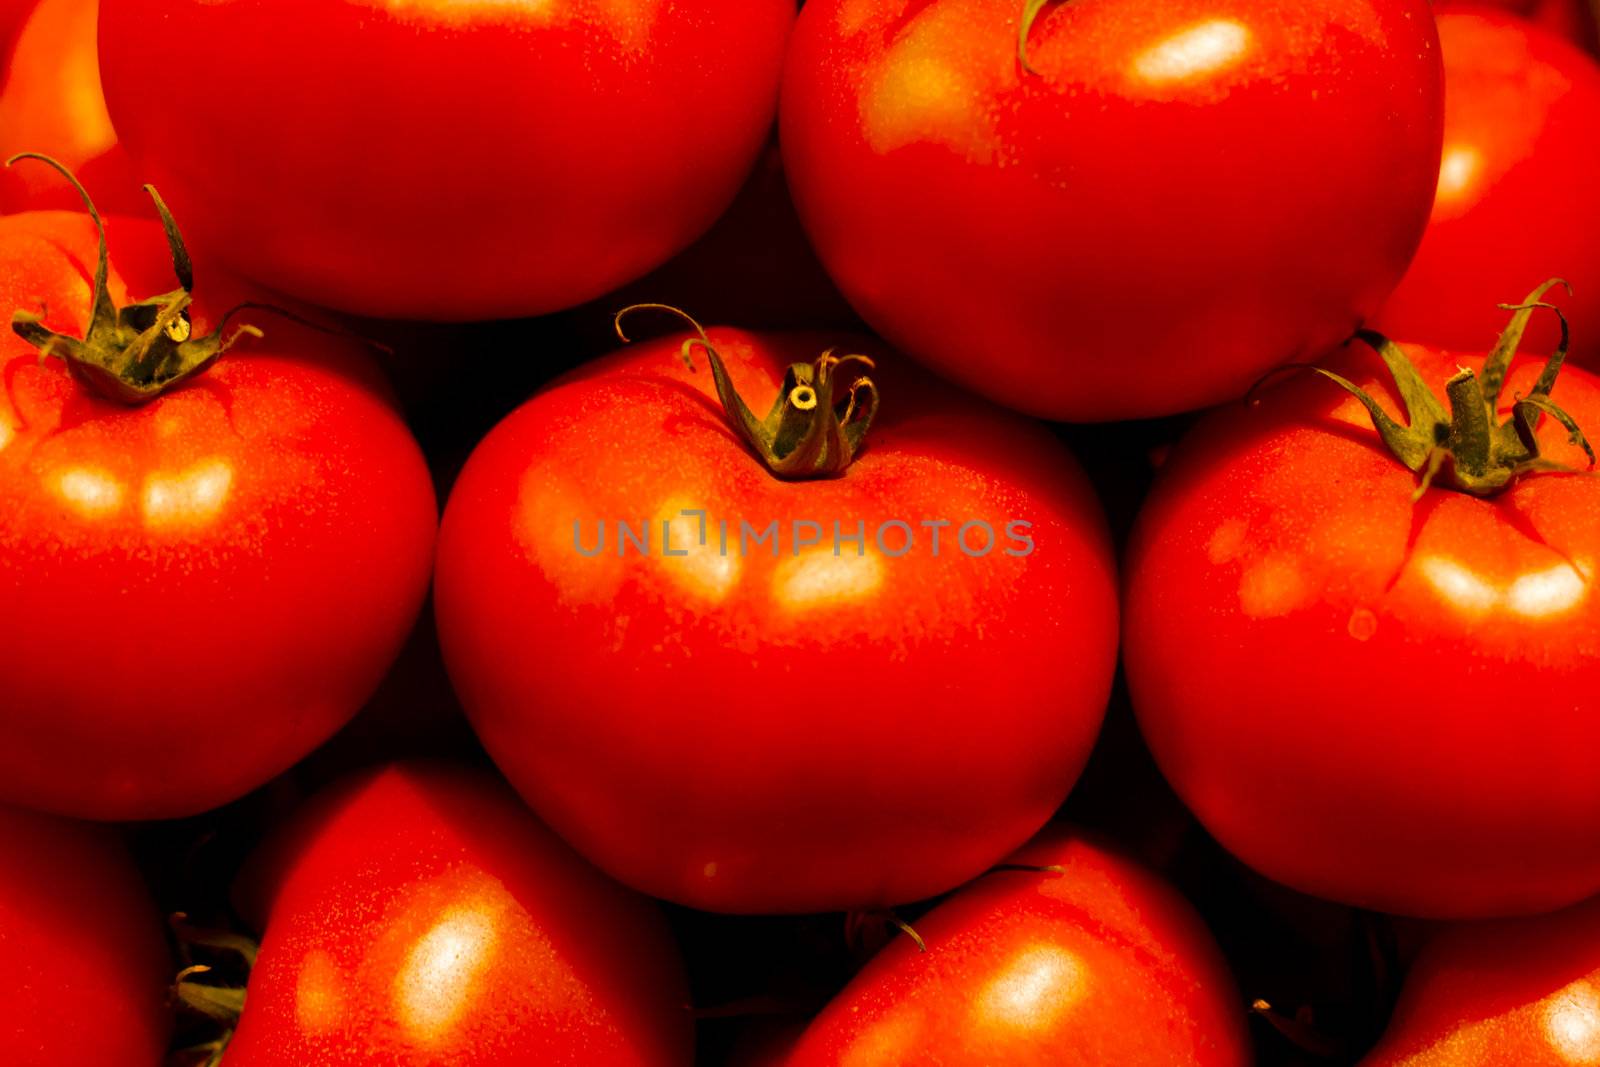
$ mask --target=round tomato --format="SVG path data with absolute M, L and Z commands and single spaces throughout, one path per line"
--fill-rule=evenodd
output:
M 1555 273 L 1572 282 L 1572 295 L 1554 294 L 1573 320 L 1576 359 L 1600 366 L 1600 200 L 1592 193 L 1600 179 L 1600 64 L 1563 40 L 1516 17 L 1488 10 L 1439 12 L 1438 23 L 1448 87 L 1443 158 L 1433 214 L 1415 261 L 1378 318 L 1378 328 L 1392 335 L 1468 352 L 1491 344 L 1506 315 L 1495 305 Z M 1529 342 L 1544 349 L 1557 342 L 1554 318 L 1533 325 Z
M 362 777 L 317 799 L 269 849 L 261 874 L 273 882 L 263 941 L 250 975 L 242 1015 L 225 1053 L 226 1067 L 278 1067 L 314 1063 L 321 1067 L 651 1067 L 689 1066 L 694 1056 L 687 986 L 676 949 L 656 908 L 597 874 L 532 817 L 501 783 L 460 770 L 437 766 L 395 765 Z
M 1441 80 L 1434 25 L 1425 0 L 1309 5 L 1293 0 L 1187 0 L 1033 4 L 1012 0 L 811 0 L 799 19 L 787 66 L 780 114 L 785 158 L 798 206 L 824 264 L 869 325 L 941 373 L 1015 408 L 1055 418 L 1089 421 L 1175 413 L 1241 395 L 1268 367 L 1331 350 L 1379 307 L 1405 269 L 1423 229 L 1438 172 Z M 1038 11 L 1026 40 L 1027 71 L 1018 52 L 1024 7 Z
M 173 319 L 183 300 L 159 225 L 115 219 L 109 228 L 115 261 L 102 302 L 95 299 L 96 227 L 86 214 L 32 212 L 0 218 L 0 307 L 43 315 L 43 323 L 20 320 L 15 330 L 67 360 L 46 359 L 20 335 L 0 339 L 0 670 L 6 705 L 0 720 L 0 800 L 96 819 L 160 818 L 198 812 L 235 798 L 291 765 L 345 723 L 375 688 L 408 632 L 426 591 L 437 509 L 426 465 L 371 362 L 352 344 L 255 309 L 231 318 L 226 337 L 246 322 L 267 334 L 196 378 L 182 379 L 218 355 L 225 310 L 239 302 L 224 279 L 206 274 L 192 306 Z M 166 295 L 112 311 L 127 293 Z M 127 383 L 94 366 L 125 361 Z
M 1042 429 L 881 360 L 877 370 L 823 351 L 822 337 L 713 331 L 694 373 L 679 360 L 679 338 L 648 344 L 583 367 L 515 411 L 477 448 L 452 492 L 441 534 L 435 594 L 445 661 L 478 734 L 507 776 L 551 826 L 617 879 L 652 894 L 711 911 L 775 913 L 871 907 L 927 897 L 975 876 L 1038 829 L 1058 806 L 1086 759 L 1107 702 L 1116 649 L 1114 565 L 1099 506 L 1074 460 Z M 746 415 L 738 396 L 773 407 L 765 422 L 719 411 L 719 393 Z M 864 441 L 881 386 L 883 414 Z
M 159 916 L 128 856 L 106 831 L 0 806 L 0 1061 L 12 1067 L 159 1067 L 164 1061 L 171 1021 L 165 1004 L 172 969 Z
M 789 0 L 326 0 L 298 5 L 292 16 L 275 4 L 178 0 L 101 0 L 101 68 L 111 115 L 129 151 L 206 248 L 241 274 L 323 306 L 378 316 L 460 320 L 536 314 L 578 304 L 648 271 L 691 242 L 732 200 L 771 127 L 784 42 L 795 11 Z
M 1360 1067 L 1460 1067 L 1471 1064 L 1513 1064 L 1517 1067 L 1577 1067 L 1600 1060 L 1600 901 L 1591 901 L 1551 915 L 1462 925 L 1440 932 L 1417 956 L 1385 1036 Z
M 0 160 L 21 152 L 45 153 L 74 170 L 102 208 L 120 212 L 144 207 L 131 164 L 117 143 L 101 90 L 95 33 L 97 0 L 0 0 L 0 56 L 7 59 L 0 88 Z M 8 213 L 31 208 L 77 208 L 75 192 L 43 167 L 16 167 L 0 170 L 0 212 Z
M 786 1067 L 895 1064 L 899 1067 L 1059 1067 L 1070 1064 L 1140 1067 L 1241 1067 L 1251 1061 L 1244 1008 L 1216 944 L 1189 904 L 1159 879 L 1127 860 L 1060 827 L 1050 829 L 1011 858 L 1013 864 L 1059 867 L 1058 871 L 996 870 L 964 889 L 915 923 L 927 951 L 901 936 L 878 954 L 822 1012 L 784 1062 Z
M 1133 702 L 1151 749 L 1175 788 L 1219 842 L 1261 873 L 1317 896 L 1396 913 L 1434 917 L 1471 917 L 1548 910 L 1600 891 L 1600 604 L 1594 577 L 1600 562 L 1600 479 L 1540 469 L 1541 465 L 1583 468 L 1593 461 L 1539 405 L 1559 404 L 1579 425 L 1600 426 L 1600 381 L 1578 368 L 1562 371 L 1553 399 L 1543 395 L 1542 361 L 1517 357 L 1499 394 L 1490 384 L 1518 341 L 1513 328 L 1480 379 L 1460 369 L 1483 360 L 1418 345 L 1352 343 L 1330 366 L 1397 419 L 1408 396 L 1412 430 L 1386 425 L 1391 455 L 1360 400 L 1310 372 L 1261 394 L 1258 405 L 1221 408 L 1175 450 L 1139 520 L 1127 559 L 1125 666 Z

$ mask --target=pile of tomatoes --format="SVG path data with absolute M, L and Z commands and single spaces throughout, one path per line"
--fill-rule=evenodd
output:
M 1600 41 L 1580 0 L 1462 4 L 1414 0 L 510 0 L 9 0 L 0 3 L 0 303 L 14 317 L 0 348 L 0 1055 L 6 1067 L 508 1067 L 888 1067 L 1599 1064 L 1600 1042 L 1600 484 L 1589 434 L 1600 432 Z

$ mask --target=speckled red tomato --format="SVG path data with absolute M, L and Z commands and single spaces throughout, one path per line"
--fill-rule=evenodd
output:
M 1567 278 L 1574 291 L 1550 295 L 1573 319 L 1574 358 L 1591 366 L 1600 365 L 1600 199 L 1594 195 L 1600 176 L 1600 63 L 1550 32 L 1501 12 L 1466 8 L 1440 11 L 1438 21 L 1447 84 L 1444 149 L 1432 217 L 1416 258 L 1377 320 L 1379 328 L 1394 336 L 1468 352 L 1483 350 L 1493 343 L 1506 315 L 1495 307 L 1552 275 Z M 1533 323 L 1528 340 L 1538 350 L 1547 350 L 1558 339 L 1553 318 Z
M 1590 901 L 1563 911 L 1536 917 L 1456 926 L 1439 934 L 1418 954 L 1384 1037 L 1360 1067 L 1465 1067 L 1469 1065 L 1507 1064 L 1517 1067 L 1575 1067 L 1600 1061 L 1600 901 Z
M 172 1022 L 165 1002 L 172 971 L 159 914 L 122 846 L 105 830 L 0 806 L 0 1062 L 15 1067 L 161 1067 Z
M 1312 895 L 1386 911 L 1430 917 L 1475 917 L 1550 910 L 1600 891 L 1600 607 L 1594 580 L 1600 561 L 1600 479 L 1577 474 L 1524 472 L 1496 495 L 1476 496 L 1446 483 L 1467 464 L 1446 459 L 1432 487 L 1413 502 L 1420 476 L 1384 449 L 1360 402 L 1310 373 L 1262 393 L 1258 405 L 1221 408 L 1175 449 L 1139 520 L 1127 556 L 1125 666 L 1134 706 L 1152 751 L 1174 787 L 1218 841 L 1258 871 Z M 1372 393 L 1390 415 L 1399 415 L 1396 387 L 1371 347 L 1355 342 L 1330 366 Z M 1551 395 L 1581 426 L 1600 427 L 1600 380 L 1569 366 Z M 1443 404 L 1443 385 L 1482 357 L 1404 344 L 1424 384 Z M 1580 470 L 1590 461 L 1548 417 L 1535 431 L 1544 459 Z M 1504 419 L 1515 398 L 1532 393 L 1541 361 L 1517 359 L 1494 410 Z
M 602 877 L 536 821 L 499 780 L 461 770 L 425 765 L 397 765 L 366 775 L 317 799 L 275 843 L 257 875 L 271 881 L 265 935 L 249 982 L 244 1011 L 224 1058 L 228 1067 L 685 1067 L 693 1061 L 688 992 L 676 948 L 654 906 Z
M 881 413 L 849 467 L 809 481 L 777 478 L 734 433 L 700 351 L 698 374 L 679 360 L 679 337 L 624 351 L 581 368 L 515 411 L 480 444 L 454 487 L 442 529 L 435 585 L 440 635 L 450 673 L 475 728 L 501 769 L 548 823 L 603 869 L 644 892 L 710 910 L 775 914 L 876 906 L 928 897 L 974 876 L 1034 833 L 1055 810 L 1081 770 L 1103 715 L 1114 667 L 1116 608 L 1112 556 L 1099 506 L 1073 458 L 1042 428 L 937 384 L 887 356 L 869 374 L 882 396 Z M 783 376 L 823 365 L 828 337 L 710 331 L 734 390 L 758 407 L 821 420 L 850 391 L 851 428 L 869 403 L 860 363 L 831 366 L 831 400 Z
M 822 261 L 865 320 L 904 351 L 975 391 L 1030 413 L 1083 422 L 1185 411 L 1240 395 L 1267 369 L 1286 360 L 1313 358 L 1337 345 L 1382 304 L 1417 247 L 1438 175 L 1441 77 L 1433 20 L 1425 0 L 1306 4 L 1300 0 L 1109 0 L 1044 3 L 1028 37 L 1029 74 L 1017 55 L 1021 0 L 810 0 L 801 14 L 788 57 L 780 118 L 790 186 Z
M 397 653 L 425 595 L 437 509 L 427 467 L 370 360 L 354 345 L 258 310 L 234 317 L 267 333 L 143 407 L 103 400 L 56 359 L 47 359 L 9 329 L 0 344 L 0 674 L 5 710 L 0 717 L 0 800 L 68 814 L 109 819 L 168 817 L 210 809 L 243 794 L 302 758 L 358 710 Z M 38 212 L 0 218 L 0 309 L 42 313 L 44 324 L 81 339 L 90 314 L 97 234 L 85 214 Z M 111 224 L 111 298 L 174 291 L 173 266 L 158 224 L 118 219 Z M 174 321 L 197 342 L 241 295 L 202 268 L 191 321 Z
M 1195 911 L 1175 891 L 1132 862 L 1063 828 L 1051 828 L 1011 858 L 1015 864 L 1060 866 L 1059 873 L 1003 870 L 986 875 L 916 922 L 926 953 L 902 936 L 879 953 L 822 1012 L 784 1062 L 785 1067 L 852 1067 L 857 1064 L 905 1067 L 1047 1067 L 1117 1065 L 1121 1067 L 1242 1067 L 1251 1061 L 1244 1008 L 1219 950 Z

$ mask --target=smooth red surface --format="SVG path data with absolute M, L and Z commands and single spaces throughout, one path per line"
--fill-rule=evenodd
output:
M 1056 826 L 1011 858 L 1014 863 L 1062 866 L 1062 873 L 1001 871 L 989 873 L 914 923 L 928 950 L 920 953 L 908 937 L 898 937 L 868 963 L 812 1024 L 783 1067 L 992 1067 L 1239 1067 L 1251 1061 L 1244 1007 L 1219 950 L 1197 914 L 1175 891 L 1129 860 Z
M 1391 336 L 1470 352 L 1487 352 L 1506 322 L 1498 303 L 1515 303 L 1547 277 L 1565 277 L 1574 287 L 1571 297 L 1558 289 L 1547 297 L 1567 310 L 1572 322 L 1574 358 L 1591 366 L 1600 365 L 1600 198 L 1593 194 L 1600 180 L 1600 63 L 1557 36 L 1512 16 L 1489 10 L 1441 10 L 1438 21 L 1447 81 L 1444 153 L 1432 218 L 1415 261 L 1376 323 Z M 1559 336 L 1553 319 L 1536 320 L 1527 338 L 1535 351 L 1547 350 Z
M 1492 500 L 1435 487 L 1413 506 L 1417 477 L 1385 452 L 1359 403 L 1322 378 L 1306 374 L 1261 394 L 1259 406 L 1221 408 L 1175 450 L 1142 514 L 1127 553 L 1125 668 L 1135 709 L 1151 749 L 1174 788 L 1221 843 L 1262 874 L 1314 895 L 1385 911 L 1432 917 L 1474 917 L 1548 910 L 1600 891 L 1600 598 L 1593 587 L 1600 558 L 1600 479 L 1555 473 L 1528 476 Z M 1568 366 L 1553 395 L 1583 426 L 1600 427 L 1600 381 Z M 1354 342 L 1333 365 L 1399 412 L 1379 359 Z M 1435 389 L 1475 357 L 1405 346 Z M 1581 468 L 1586 460 L 1547 419 L 1538 435 L 1547 458 Z M 1540 364 L 1529 357 L 1514 368 L 1501 403 L 1530 390 Z
M 0 1061 L 11 1067 L 158 1067 L 164 1062 L 171 1020 L 164 1000 L 173 969 L 158 912 L 126 853 L 108 831 L 0 806 Z
M 618 880 L 658 896 L 714 911 L 776 913 L 869 907 L 923 898 L 969 879 L 1033 834 L 1058 806 L 1084 763 L 1104 712 L 1115 658 L 1117 609 L 1111 551 L 1098 504 L 1073 459 L 1041 428 L 933 383 L 890 355 L 872 373 L 884 400 L 866 450 L 841 478 L 789 483 L 773 478 L 727 429 L 702 353 L 693 375 L 679 361 L 677 337 L 638 346 L 584 367 L 512 413 L 478 448 L 454 488 L 442 530 L 434 593 L 446 663 L 476 729 L 502 770 L 549 824 Z M 713 330 L 711 336 L 747 402 L 766 413 L 787 363 L 813 359 L 836 338 Z M 738 525 L 821 523 L 823 544 L 795 554 L 787 531 L 778 558 L 753 543 L 741 558 Z M 983 558 L 962 555 L 947 527 L 937 558 L 922 520 L 990 521 L 998 546 Z M 891 518 L 912 524 L 920 546 L 896 559 L 876 549 L 873 532 Z M 616 522 L 651 523 L 654 553 L 617 556 Z M 1032 521 L 1033 554 L 1006 556 L 1006 522 Z M 588 559 L 574 549 L 574 521 L 592 550 L 598 520 L 608 523 L 607 552 Z M 832 543 L 834 521 L 847 533 L 865 522 L 867 550 Z M 693 550 L 687 558 L 661 555 L 662 521 L 674 520 L 673 551 Z M 708 511 L 707 546 L 697 545 L 698 520 L 680 512 Z M 730 523 L 728 556 L 720 555 L 718 521 Z
M 908 353 L 969 388 L 1030 413 L 1078 421 L 1100 421 L 1185 411 L 1241 395 L 1267 369 L 1286 360 L 1314 358 L 1339 343 L 1382 304 L 1417 247 L 1438 173 L 1441 79 L 1434 23 L 1424 0 L 1308 4 L 1301 0 L 1116 0 L 1048 5 L 1030 35 L 1029 56 L 1039 75 L 1023 75 L 1016 57 L 1021 0 L 812 0 L 801 14 L 787 62 L 781 116 L 785 161 L 797 204 L 824 264 L 867 322 Z
M 5 59 L 0 81 L 0 162 L 24 151 L 49 155 L 74 171 L 104 212 L 142 210 L 146 204 L 131 163 L 118 145 L 100 88 L 95 30 L 97 0 L 0 0 L 0 58 Z M 0 170 L 0 214 L 40 208 L 79 209 L 78 195 L 51 170 L 31 162 Z
M 1600 1061 L 1600 901 L 1590 901 L 1560 912 L 1536 917 L 1456 926 L 1440 934 L 1424 948 L 1413 964 L 1386 1034 L 1360 1067 L 1473 1067 L 1492 1063 L 1524 1067 L 1578 1067 Z
M 693 1058 L 687 985 L 676 949 L 655 906 L 617 886 L 583 863 L 493 778 L 430 765 L 396 765 L 362 777 L 319 799 L 271 846 L 278 885 L 239 1027 L 224 1056 L 228 1067 L 686 1067 Z
M 101 66 L 111 115 L 128 149 L 196 238 L 243 275 L 324 306 L 385 317 L 472 320 L 543 313 L 575 305 L 642 274 L 692 242 L 732 200 L 772 124 L 783 46 L 794 10 L 787 0 L 356 0 L 101 0 Z
M 139 409 L 100 401 L 8 329 L 0 337 L 0 662 L 5 711 L 0 717 L 0 799 L 67 814 L 115 819 L 179 816 L 213 808 L 255 787 L 300 759 L 355 713 L 397 653 L 420 607 L 428 578 L 437 507 L 425 463 L 370 360 L 356 346 L 259 311 L 234 319 L 261 327 L 266 339 L 245 341 L 200 378 Z M 49 212 L 0 217 L 0 309 L 45 310 L 45 324 L 80 337 L 88 314 L 96 235 L 87 215 Z M 164 239 L 155 222 L 112 221 L 113 298 L 142 298 L 176 288 Z M 240 297 L 202 263 L 197 269 L 196 336 Z

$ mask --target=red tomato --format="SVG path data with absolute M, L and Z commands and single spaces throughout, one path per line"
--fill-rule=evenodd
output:
M 13 1067 L 161 1067 L 171 1024 L 165 993 L 172 971 L 158 914 L 129 858 L 103 830 L 0 807 L 0 1062 Z
M 1593 582 L 1600 556 L 1600 480 L 1556 473 L 1523 473 L 1496 496 L 1453 491 L 1447 479 L 1470 480 L 1469 449 L 1440 468 L 1434 484 L 1413 504 L 1420 477 L 1384 450 L 1360 401 L 1308 373 L 1261 395 L 1258 406 L 1221 408 L 1175 450 L 1140 518 L 1129 550 L 1124 662 L 1133 702 L 1151 749 L 1175 788 L 1219 842 L 1261 873 L 1316 896 L 1396 913 L 1435 917 L 1470 917 L 1548 910 L 1600 891 L 1600 601 Z M 1397 388 L 1369 346 L 1354 343 L 1330 365 L 1397 412 Z M 1576 368 L 1561 374 L 1554 399 L 1582 425 L 1600 426 L 1600 380 Z M 1442 396 L 1441 386 L 1476 358 L 1403 344 L 1420 375 L 1419 394 Z M 1587 457 L 1551 419 L 1535 434 L 1546 460 L 1582 468 Z M 1535 383 L 1540 361 L 1519 357 L 1495 408 L 1501 419 Z M 1420 434 L 1431 432 L 1433 418 L 1417 414 Z
M 256 310 L 233 321 L 258 323 L 268 337 L 155 401 L 134 408 L 102 399 L 56 362 L 8 332 L 0 348 L 0 658 L 7 712 L 0 719 L 0 799 L 68 814 L 115 819 L 168 817 L 206 810 L 238 796 L 293 764 L 345 722 L 375 688 L 408 632 L 426 591 L 436 511 L 428 470 L 370 362 L 353 345 Z M 44 312 L 45 323 L 81 338 L 89 317 L 97 234 L 84 214 L 37 212 L 0 218 L 0 308 Z M 159 226 L 120 219 L 112 224 L 111 298 L 173 290 L 173 269 Z M 234 301 L 225 281 L 206 274 L 191 313 L 196 343 Z
M 1055 418 L 1089 421 L 1175 413 L 1241 395 L 1268 367 L 1332 349 L 1382 304 L 1417 247 L 1438 171 L 1441 78 L 1433 23 L 1424 0 L 1308 5 L 1295 0 L 1183 0 L 1045 4 L 1027 40 L 1032 75 L 1018 63 L 1019 0 L 811 0 L 800 17 L 787 65 L 781 114 L 785 159 L 798 206 L 824 264 L 869 325 L 941 373 L 1015 408 Z
M 1251 1062 L 1244 1009 L 1222 956 L 1200 919 L 1184 899 L 1146 870 L 1057 826 L 1012 857 L 1012 863 L 1061 866 L 1061 872 L 996 871 L 967 887 L 914 924 L 928 949 L 922 953 L 908 937 L 898 938 L 876 956 L 811 1025 L 784 1067 L 893 1064 L 899 1067 L 1061 1067 L 1071 1064 L 1137 1067 L 1235 1067 Z
M 321 305 L 379 316 L 460 320 L 536 314 L 578 304 L 650 270 L 697 237 L 731 201 L 759 151 L 773 119 L 782 51 L 794 10 L 789 0 L 329 0 L 299 3 L 291 16 L 279 4 L 176 0 L 101 0 L 101 64 L 107 100 L 124 143 L 205 247 L 246 276 Z M 183 57 L 181 62 L 152 62 L 153 53 Z
M 877 370 L 884 412 L 864 452 L 839 476 L 801 482 L 775 478 L 730 430 L 704 365 L 691 374 L 671 338 L 582 367 L 513 413 L 476 450 L 452 493 L 441 534 L 435 596 L 446 663 L 476 729 L 498 764 L 550 825 L 617 879 L 655 895 L 712 911 L 778 913 L 867 907 L 924 898 L 973 877 L 1037 830 L 1057 807 L 1087 758 L 1107 701 L 1116 646 L 1113 562 L 1099 506 L 1075 462 L 1044 430 L 886 363 Z M 827 380 L 798 386 L 823 347 L 818 336 L 712 332 L 735 390 L 825 434 L 856 366 L 819 361 Z M 858 433 L 871 390 L 852 388 L 845 437 Z M 654 551 L 634 549 L 643 528 Z
M 655 908 L 595 873 L 537 821 L 498 782 L 444 767 L 398 765 L 362 778 L 320 799 L 288 832 L 292 846 L 274 842 L 277 884 L 239 1025 L 224 1055 L 227 1067 L 277 1067 L 315 1063 L 319 1067 L 614 1067 L 691 1064 L 693 1037 L 686 982 L 676 948 Z
M 1600 199 L 1593 194 L 1600 181 L 1600 65 L 1564 41 L 1513 16 L 1482 10 L 1439 13 L 1438 22 L 1448 87 L 1443 158 L 1432 219 L 1414 263 L 1379 318 L 1379 328 L 1392 335 L 1464 351 L 1480 350 L 1492 343 L 1506 316 L 1495 305 L 1554 274 L 1572 281 L 1573 295 L 1558 300 L 1573 319 L 1576 359 L 1600 366 Z M 1556 342 L 1554 318 L 1535 324 L 1529 342 L 1544 350 Z
M 1600 1060 L 1600 900 L 1593 900 L 1551 915 L 1457 926 L 1440 933 L 1423 949 L 1413 965 L 1388 1030 L 1360 1067 L 1460 1067 L 1467 1064 L 1505 1064 L 1517 1067 L 1575 1067 Z
M 95 35 L 97 0 L 0 0 L 0 57 L 7 59 L 0 87 L 0 161 L 24 151 L 48 154 L 76 172 L 103 209 L 115 211 L 143 210 L 147 207 L 129 161 L 118 145 L 101 90 Z M 0 214 L 32 208 L 79 208 L 75 192 L 46 168 L 21 166 L 0 170 Z

